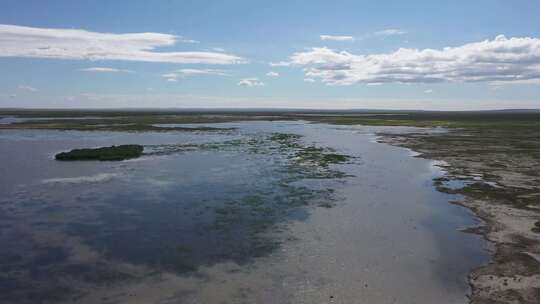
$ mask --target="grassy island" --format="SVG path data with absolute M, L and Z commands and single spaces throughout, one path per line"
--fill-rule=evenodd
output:
M 116 161 L 140 157 L 143 151 L 143 146 L 139 145 L 121 145 L 117 146 L 105 147 L 90 149 L 91 148 L 81 149 L 75 149 L 68 152 L 64 152 L 56 154 L 55 159 L 62 161 L 90 160 L 109 161 Z

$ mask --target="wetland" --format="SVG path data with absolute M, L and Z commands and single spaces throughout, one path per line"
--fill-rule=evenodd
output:
M 539 194 L 539 115 L 534 113 L 342 113 L 278 111 L 248 112 L 56 111 L 4 110 L 0 122 L 0 243 L 6 244 L 0 254 L 0 303 L 511 303 L 537 303 L 540 293 L 540 257 L 538 225 Z M 85 159 L 102 159 L 95 147 L 125 147 L 135 147 L 136 155 L 113 157 L 116 161 L 55 161 L 55 155 L 69 150 Z

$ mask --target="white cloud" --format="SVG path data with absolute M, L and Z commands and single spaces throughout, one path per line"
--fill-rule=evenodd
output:
M 228 76 L 228 74 L 221 70 L 213 69 L 181 69 L 177 71 L 177 75 L 185 77 L 187 76 L 202 75 L 213 75 L 224 76 Z
M 238 84 L 240 86 L 251 87 L 262 86 L 266 85 L 264 83 L 258 80 L 258 78 L 246 78 L 239 81 Z
M 448 47 L 441 49 L 416 49 L 402 48 L 393 53 L 364 55 L 355 55 L 345 51 L 337 51 L 327 48 L 314 48 L 310 50 L 293 54 L 290 58 L 290 64 L 304 67 L 306 78 L 319 78 L 322 82 L 332 85 L 349 85 L 359 83 L 425 83 L 448 82 L 522 82 L 540 78 L 540 38 L 508 38 L 501 35 L 492 40 L 471 43 L 456 47 Z
M 230 75 L 221 70 L 213 69 L 180 69 L 180 70 L 170 73 L 168 73 L 161 75 L 165 79 L 170 82 L 175 82 L 180 78 L 184 78 L 192 76 L 209 75 L 225 76 L 229 76 Z
M 175 73 L 169 73 L 161 75 L 166 81 L 171 82 L 177 82 L 178 75 Z
M 269 71 L 266 75 L 269 77 L 278 77 L 281 75 L 277 72 L 273 71 Z
M 36 92 L 37 90 L 36 88 L 26 85 L 19 85 L 18 88 L 20 90 L 22 90 L 30 92 Z
M 407 33 L 408 32 L 398 29 L 388 29 L 379 31 L 373 33 L 373 35 L 378 36 L 390 36 L 403 35 Z
M 177 76 L 177 74 L 175 73 L 166 73 L 168 74 L 163 74 L 162 77 L 167 78 L 176 78 Z
M 138 33 L 118 34 L 93 32 L 76 29 L 57 29 L 39 28 L 0 24 L 0 57 L 18 57 L 83 60 L 117 60 L 151 62 L 163 62 L 189 64 L 197 63 L 210 64 L 227 64 L 244 63 L 243 59 L 237 56 L 223 53 L 213 52 L 184 51 L 180 52 L 157 52 L 155 48 L 172 46 L 179 42 L 194 42 L 177 36 L 159 33 Z
M 536 85 L 540 84 L 540 78 L 535 78 L 533 79 L 516 80 L 512 81 L 494 81 L 489 83 L 490 85 L 495 86 L 514 85 L 523 85 L 525 84 Z
M 355 39 L 354 37 L 350 36 L 346 36 L 328 35 L 320 35 L 320 39 L 324 41 L 354 41 Z
M 283 61 L 279 61 L 281 62 L 271 62 L 268 64 L 272 67 L 286 67 L 291 65 L 291 63 L 289 62 Z
M 426 94 L 430 94 L 434 92 L 432 89 L 428 89 L 423 92 Z
M 214 51 L 217 52 L 226 52 L 226 50 L 224 48 L 216 47 L 211 49 Z
M 133 71 L 124 69 L 111 68 L 105 67 L 91 67 L 89 68 L 82 69 L 79 71 L 88 72 L 108 73 L 133 73 Z
M 406 34 L 408 32 L 398 29 L 387 29 L 385 30 L 378 31 L 371 33 L 365 34 L 357 37 L 345 35 L 320 35 L 320 39 L 324 41 L 347 41 L 351 42 L 357 40 L 362 40 L 375 37 L 382 37 L 402 35 Z
M 177 37 L 177 41 L 183 43 L 190 43 L 195 44 L 200 43 L 200 41 L 189 39 L 187 39 L 181 36 L 175 36 Z
M 304 78 L 304 82 L 309 82 L 311 83 L 315 82 L 315 79 L 309 78 Z

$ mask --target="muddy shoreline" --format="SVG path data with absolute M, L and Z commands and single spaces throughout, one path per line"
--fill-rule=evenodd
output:
M 451 202 L 471 209 L 482 222 L 479 226 L 466 228 L 464 231 L 481 235 L 493 245 L 491 251 L 492 259 L 489 263 L 473 270 L 467 278 L 471 287 L 470 303 L 476 304 L 493 303 L 540 303 L 540 235 L 534 228 L 540 217 L 540 193 L 538 173 L 532 168 L 540 168 L 538 158 L 522 153 L 516 153 L 516 146 L 511 143 L 503 143 L 503 134 L 492 134 L 487 137 L 484 130 L 452 129 L 447 132 L 423 132 L 403 134 L 379 134 L 379 142 L 407 148 L 417 153 L 416 157 L 434 160 L 445 173 L 444 177 L 435 179 L 434 184 L 440 192 L 459 194 L 461 199 Z M 499 147 L 496 153 L 477 153 L 481 149 L 488 149 L 492 146 Z M 526 134 L 528 141 L 534 138 L 535 134 Z

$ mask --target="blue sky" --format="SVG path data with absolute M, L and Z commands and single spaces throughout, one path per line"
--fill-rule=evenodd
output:
M 0 9 L 0 107 L 248 107 L 448 109 L 540 108 L 540 2 L 536 1 L 256 1 L 47 1 L 3 0 Z

